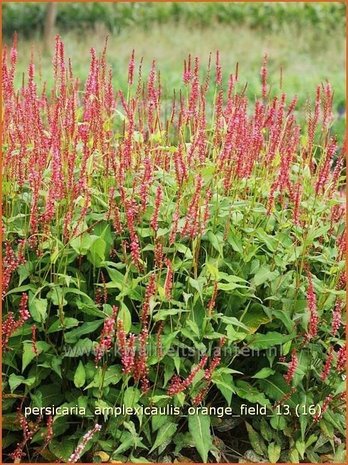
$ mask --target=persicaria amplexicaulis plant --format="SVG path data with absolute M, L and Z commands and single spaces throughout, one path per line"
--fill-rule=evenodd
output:
M 128 69 L 109 69 L 106 48 L 99 54 L 92 48 L 88 78 L 82 83 L 67 58 L 62 40 L 56 37 L 51 84 L 42 85 L 33 61 L 21 86 L 16 79 L 17 46 L 3 50 L 3 331 L 4 414 L 5 460 L 51 461 L 139 461 L 146 456 L 150 461 L 181 460 L 181 450 L 195 461 L 223 461 L 222 451 L 215 445 L 227 439 L 223 428 L 257 454 L 256 461 L 319 462 L 324 454 L 330 462 L 341 457 L 345 429 L 342 397 L 346 359 L 344 336 L 345 307 L 345 208 L 341 193 L 344 180 L 344 143 L 334 135 L 333 90 L 327 82 L 317 87 L 305 108 L 299 107 L 296 96 L 286 94 L 286 73 L 283 89 L 278 91 L 266 66 L 271 56 L 262 60 L 259 95 L 250 96 L 242 76 L 242 66 L 226 71 L 219 51 L 204 64 L 204 57 L 187 56 L 184 62 L 181 89 L 168 89 L 155 61 L 143 66 L 133 50 Z M 187 407 L 229 407 L 238 414 L 241 404 L 268 409 L 265 419 L 240 417 L 237 425 L 199 413 L 186 416 Z M 95 414 L 97 408 L 180 408 L 183 415 Z M 35 418 L 23 413 L 30 407 L 45 408 L 53 404 L 84 409 L 60 416 L 48 410 Z M 278 408 L 294 410 L 296 405 L 321 406 L 321 412 L 311 408 L 305 417 L 277 415 Z M 125 89 L 117 86 L 122 72 L 127 83 Z M 240 455 L 247 454 L 243 445 Z

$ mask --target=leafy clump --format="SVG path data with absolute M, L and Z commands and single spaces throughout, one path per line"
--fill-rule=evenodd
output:
M 21 89 L 14 88 L 17 45 L 3 55 L 4 132 L 3 137 L 3 282 L 4 450 L 8 461 L 145 461 L 145 456 L 154 461 L 232 461 L 311 462 L 344 460 L 344 384 L 345 350 L 342 320 L 345 280 L 343 255 L 345 250 L 344 205 L 340 191 L 343 183 L 343 150 L 331 132 L 333 91 L 328 83 L 318 86 L 306 126 L 297 124 L 296 98 L 289 100 L 284 93 L 272 96 L 267 82 L 267 57 L 262 64 L 260 97 L 250 102 L 236 70 L 225 79 L 218 54 L 204 73 L 198 58 L 185 59 L 182 90 L 175 92 L 170 106 L 161 102 L 160 76 L 154 61 L 148 76 L 136 70 L 134 52 L 129 63 L 127 93 L 115 89 L 104 50 L 100 57 L 92 50 L 89 74 L 83 91 L 64 55 L 64 45 L 57 36 L 53 65 L 54 89 L 38 89 L 33 63 Z M 215 88 L 215 99 L 207 98 L 210 87 Z

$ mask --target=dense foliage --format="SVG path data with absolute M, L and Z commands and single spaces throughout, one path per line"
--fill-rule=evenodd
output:
M 342 319 L 345 282 L 343 254 L 345 250 L 344 204 L 340 191 L 343 184 L 343 148 L 331 132 L 333 92 L 329 83 L 318 86 L 308 107 L 308 124 L 301 128 L 296 121 L 296 100 L 283 94 L 270 98 L 265 57 L 260 74 L 260 97 L 249 102 L 239 81 L 238 68 L 227 76 L 223 75 L 218 51 L 206 71 L 200 68 L 199 58 L 189 57 L 185 60 L 182 90 L 174 95 L 170 107 L 161 104 L 160 76 L 155 61 L 148 76 L 136 69 L 134 54 L 129 61 L 127 93 L 114 89 L 104 50 L 99 57 L 92 49 L 89 75 L 83 90 L 64 55 L 64 45 L 57 37 L 53 67 L 55 87 L 51 93 L 37 87 L 33 63 L 21 88 L 13 88 L 18 49 L 4 50 L 3 63 L 3 328 L 3 445 L 6 461 L 146 461 L 175 461 L 188 457 L 194 461 L 244 461 L 297 462 L 344 461 L 345 347 Z M 53 406 L 71 409 L 68 415 L 42 409 Z M 138 410 L 106 414 L 106 408 L 134 408 Z M 161 408 L 161 415 L 140 412 L 144 407 Z M 215 87 L 214 99 L 208 99 L 208 87 Z
M 181 22 L 190 26 L 203 27 L 213 23 L 235 25 L 244 24 L 253 28 L 265 30 L 276 30 L 280 28 L 292 26 L 299 28 L 314 26 L 324 32 L 335 31 L 339 34 L 338 28 L 345 23 L 345 4 L 336 2 L 318 3 L 297 3 L 293 4 L 281 3 L 246 4 L 240 3 L 179 3 L 174 2 L 162 3 L 92 3 L 81 4 L 72 2 L 58 4 L 57 25 L 61 30 L 81 29 L 81 27 L 92 28 L 99 23 L 104 24 L 111 32 L 116 33 L 125 28 L 134 26 L 147 28 L 155 23 Z M 26 4 L 4 3 L 3 8 L 3 31 L 6 37 L 11 37 L 16 30 L 28 36 L 43 29 L 46 7 L 45 3 L 31 3 Z

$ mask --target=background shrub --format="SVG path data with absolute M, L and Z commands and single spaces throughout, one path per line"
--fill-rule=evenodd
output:
M 345 3 L 330 2 L 326 3 L 299 3 L 295 4 L 277 3 L 250 4 L 236 3 L 156 3 L 95 3 L 91 2 L 83 5 L 76 3 L 62 3 L 58 5 L 57 25 L 61 31 L 84 28 L 91 28 L 99 23 L 103 23 L 111 33 L 119 33 L 122 29 L 136 26 L 146 28 L 155 23 L 181 22 L 190 27 L 205 27 L 213 23 L 220 24 L 227 24 L 232 27 L 243 24 L 257 29 L 278 31 L 286 27 L 295 27 L 299 29 L 315 26 L 323 32 L 330 32 L 345 24 Z M 16 30 L 28 36 L 42 32 L 43 28 L 46 5 L 31 3 L 4 3 L 3 8 L 3 33 L 10 39 Z
M 173 461 L 189 457 L 194 461 L 246 461 L 296 462 L 344 461 L 345 415 L 344 263 L 345 242 L 344 205 L 344 153 L 332 130 L 333 89 L 329 83 L 318 84 L 305 120 L 300 126 L 296 117 L 297 99 L 270 88 L 266 58 L 259 72 L 260 88 L 255 100 L 249 100 L 238 72 L 223 74 L 219 53 L 212 57 L 210 70 L 200 67 L 199 57 L 186 57 L 180 93 L 175 94 L 169 107 L 161 101 L 160 75 L 155 61 L 141 76 L 132 56 L 128 68 L 126 92 L 114 87 L 104 51 L 99 56 L 92 50 L 89 72 L 84 87 L 80 87 L 65 58 L 63 42 L 57 37 L 54 58 L 53 93 L 39 87 L 32 63 L 23 87 L 15 87 L 16 46 L 3 52 L 4 129 L 3 142 L 3 280 L 4 452 L 7 461 L 145 461 Z M 237 415 L 243 406 L 266 408 L 267 416 L 237 417 L 197 414 L 187 416 L 123 414 L 106 418 L 95 409 L 109 407 L 180 407 L 183 411 L 192 406 L 231 407 Z M 85 407 L 86 413 L 30 415 L 24 417 L 25 408 L 52 406 Z

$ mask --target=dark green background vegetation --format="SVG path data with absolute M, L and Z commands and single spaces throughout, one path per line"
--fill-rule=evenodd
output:
M 122 29 L 129 27 L 147 28 L 154 23 L 162 24 L 166 22 L 182 22 L 193 27 L 205 27 L 215 23 L 225 24 L 237 26 L 245 25 L 251 28 L 278 31 L 285 26 L 295 25 L 298 29 L 314 26 L 322 32 L 331 30 L 344 25 L 345 19 L 345 4 L 336 2 L 320 3 L 296 3 L 292 4 L 282 3 L 249 4 L 237 3 L 177 3 L 173 2 L 165 3 L 90 3 L 85 4 L 73 3 L 63 3 L 59 5 L 57 20 L 58 27 L 66 31 L 83 27 L 88 28 L 94 27 L 98 23 L 103 23 L 111 33 L 120 33 Z M 10 38 L 15 30 L 29 36 L 42 32 L 46 5 L 42 3 L 5 4 L 3 8 L 3 33 Z

